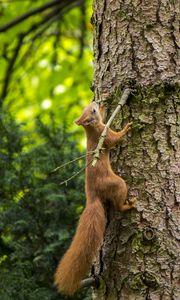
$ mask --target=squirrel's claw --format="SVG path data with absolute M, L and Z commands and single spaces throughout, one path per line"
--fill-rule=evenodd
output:
M 128 199 L 128 203 L 133 207 L 136 207 L 137 198 L 135 197 L 131 197 L 133 198 Z
M 132 127 L 133 122 L 130 122 L 129 124 L 128 122 L 124 128 L 124 131 L 127 133 Z

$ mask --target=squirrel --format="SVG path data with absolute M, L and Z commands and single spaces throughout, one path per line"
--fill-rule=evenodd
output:
M 93 155 L 92 151 L 96 149 L 100 137 L 105 126 L 102 120 L 102 116 L 99 106 L 96 102 L 91 102 L 84 110 L 82 114 L 75 122 L 76 124 L 84 127 L 86 133 L 87 139 L 86 168 L 85 190 L 86 194 L 86 206 L 80 218 L 78 226 L 75 235 L 69 248 L 58 265 L 55 275 L 55 284 L 59 291 L 68 295 L 72 295 L 80 288 L 80 284 L 93 263 L 94 258 L 95 258 L 102 243 L 106 224 L 106 219 L 103 204 L 107 199 L 113 202 L 115 209 L 121 211 L 125 211 L 135 207 L 136 198 L 133 198 L 127 201 L 127 186 L 124 180 L 113 172 L 110 164 L 109 155 L 110 149 L 118 143 L 121 139 L 131 128 L 132 123 L 128 123 L 120 132 L 115 132 L 109 128 L 106 135 L 103 146 L 103 150 L 100 155 L 100 157 L 95 166 L 92 166 Z

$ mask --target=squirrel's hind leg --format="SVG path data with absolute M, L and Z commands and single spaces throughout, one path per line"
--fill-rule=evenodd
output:
M 136 205 L 136 200 L 135 196 L 134 198 L 127 199 L 128 189 L 126 184 L 124 180 L 120 177 L 115 175 L 116 176 L 111 177 L 111 179 L 106 183 L 107 185 L 107 198 L 111 200 L 109 201 L 112 201 L 116 209 L 120 211 L 124 211 L 129 210 L 135 207 Z

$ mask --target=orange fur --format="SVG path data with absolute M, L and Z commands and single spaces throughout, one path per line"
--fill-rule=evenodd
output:
M 125 181 L 114 173 L 111 167 L 109 159 L 109 151 L 129 130 L 131 126 L 130 122 L 119 132 L 115 132 L 109 129 L 106 136 L 103 147 L 105 148 L 101 154 L 94 168 L 91 163 L 94 154 L 89 155 L 89 152 L 96 149 L 100 136 L 105 126 L 102 121 L 101 113 L 100 113 L 98 105 L 94 102 L 86 107 L 83 113 L 76 123 L 83 126 L 86 132 L 87 139 L 86 176 L 86 182 L 85 186 L 86 194 L 86 207 L 81 216 L 77 230 L 69 249 L 68 249 L 58 266 L 55 276 L 55 284 L 61 292 L 72 296 L 80 286 L 81 281 L 89 270 L 98 251 L 102 242 L 106 223 L 104 209 L 102 203 L 108 199 L 108 200 L 112 201 L 116 209 L 123 211 L 128 210 L 134 207 L 136 199 L 126 200 L 127 196 L 127 187 Z
M 104 210 L 101 203 L 99 199 L 95 199 L 97 200 L 87 206 L 81 216 L 77 230 L 73 240 L 70 247 L 62 259 L 57 269 L 55 276 L 55 283 L 60 291 L 66 294 L 72 295 L 80 286 L 81 281 L 89 270 L 93 260 L 102 241 L 105 227 L 105 219 Z

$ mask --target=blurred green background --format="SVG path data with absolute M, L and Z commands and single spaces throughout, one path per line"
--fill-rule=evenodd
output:
M 92 11 L 92 1 L 80 1 L 66 0 L 62 1 L 4 0 L 0 3 L 0 150 L 0 300 L 47 300 L 70 299 L 57 292 L 53 285 L 53 275 L 58 262 L 70 243 L 85 202 L 84 185 L 84 173 L 80 174 L 66 185 L 60 185 L 60 183 L 82 168 L 85 164 L 83 159 L 55 172 L 52 171 L 60 165 L 85 153 L 85 140 L 83 131 L 72 122 L 80 115 L 83 107 L 92 99 L 93 94 L 90 88 L 93 76 L 92 51 L 92 26 L 90 22 Z M 90 299 L 90 290 L 81 290 L 72 299 Z

